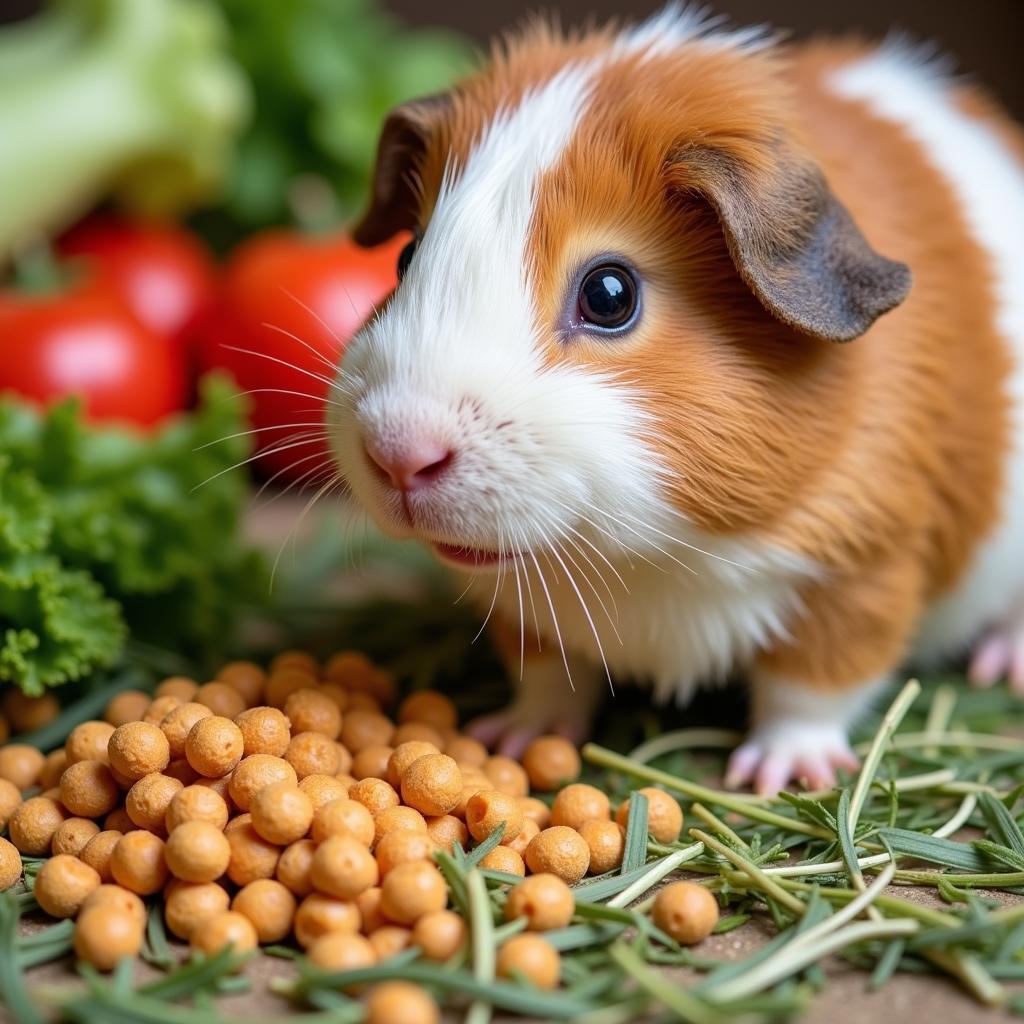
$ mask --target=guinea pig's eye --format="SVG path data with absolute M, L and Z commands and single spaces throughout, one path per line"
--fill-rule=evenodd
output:
M 410 265 L 419 243 L 419 239 L 414 237 L 403 248 L 398 256 L 397 267 L 397 275 L 400 282 L 403 279 Z
M 637 287 L 632 273 L 623 266 L 616 264 L 606 264 L 591 269 L 581 281 L 578 298 L 578 306 L 580 315 L 586 323 L 600 328 L 611 329 L 622 327 L 631 319 L 637 307 Z

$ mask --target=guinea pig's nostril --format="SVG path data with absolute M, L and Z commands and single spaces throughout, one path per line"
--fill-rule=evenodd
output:
M 432 483 L 451 465 L 455 458 L 455 453 L 446 444 L 426 438 L 417 438 L 410 441 L 383 449 L 368 441 L 364 445 L 368 460 L 390 484 L 398 490 L 411 491 Z

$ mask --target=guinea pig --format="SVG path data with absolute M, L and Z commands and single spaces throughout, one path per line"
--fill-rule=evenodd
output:
M 847 731 L 901 666 L 969 656 L 977 684 L 1005 678 L 1024 693 L 1024 136 L 991 101 L 906 45 L 827 42 L 783 46 L 765 30 L 728 30 L 703 14 L 674 6 L 638 25 L 567 33 L 538 22 L 496 45 L 486 66 L 450 91 L 396 108 L 383 126 L 369 206 L 354 235 L 368 246 L 409 230 L 396 290 L 351 341 L 340 365 L 328 421 L 334 455 L 354 495 L 387 534 L 420 540 L 475 589 L 518 686 L 508 710 L 475 723 L 476 735 L 512 754 L 543 730 L 577 735 L 615 678 L 649 684 L 654 701 L 687 701 L 696 687 L 739 675 L 751 685 L 750 736 L 732 755 L 727 783 L 772 793 L 792 780 L 819 788 L 856 764 Z

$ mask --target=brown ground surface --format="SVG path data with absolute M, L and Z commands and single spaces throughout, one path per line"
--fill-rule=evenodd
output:
M 984 1009 L 952 982 L 938 976 L 896 975 L 881 992 L 866 991 L 867 975 L 832 957 L 822 963 L 828 983 L 801 1019 L 802 1024 L 884 1024 L 888 1021 L 916 1021 L 931 1024 L 987 1024 L 1005 1020 L 1020 1020 L 1008 1011 Z M 244 974 L 253 983 L 250 992 L 218 999 L 218 1006 L 226 1019 L 245 1019 L 251 1023 L 296 1011 L 294 1006 L 268 990 L 271 979 L 291 977 L 292 967 L 286 960 L 261 956 L 248 964 Z M 773 935 L 770 919 L 755 919 L 725 935 L 709 938 L 700 948 L 701 954 L 716 959 L 739 960 L 758 948 Z M 285 499 L 274 503 L 254 517 L 251 526 L 252 537 L 276 550 L 301 508 L 301 503 Z M 28 973 L 28 984 L 45 996 L 81 983 L 68 961 L 39 966 Z M 937 906 L 943 905 L 930 890 L 901 887 L 891 890 L 902 897 Z M 34 931 L 51 922 L 41 914 L 24 920 L 24 931 Z M 157 975 L 155 970 L 140 961 L 135 975 L 139 982 Z M 984 894 L 1008 904 L 1020 902 L 1021 897 L 995 893 Z M 14 1021 L 13 1017 L 0 1008 L 0 1021 Z M 681 985 L 686 983 L 686 972 L 676 970 Z M 1024 990 L 1023 986 L 1006 988 L 1015 994 Z M 183 944 L 174 947 L 184 956 L 187 951 Z

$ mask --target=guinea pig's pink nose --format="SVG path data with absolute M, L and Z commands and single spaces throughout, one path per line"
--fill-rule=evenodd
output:
M 402 491 L 413 491 L 435 481 L 453 461 L 454 453 L 446 444 L 421 436 L 395 446 L 389 446 L 386 451 L 370 442 L 365 442 L 365 449 L 368 457 L 390 481 L 395 488 Z

